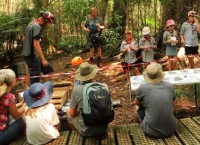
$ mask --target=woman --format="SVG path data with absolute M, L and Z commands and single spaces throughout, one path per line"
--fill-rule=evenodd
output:
M 26 104 L 23 101 L 17 104 L 16 103 L 16 99 L 14 95 L 15 94 L 9 93 L 12 88 L 13 87 L 14 87 L 16 82 L 15 77 L 15 72 L 10 69 L 1 69 L 0 72 L 0 144 L 7 144 L 14 138 L 18 135 L 18 134 L 23 133 L 25 122 L 23 117 L 21 117 L 25 110 L 25 108 Z M 9 117 L 11 114 L 11 117 L 15 119 L 14 123 L 10 124 L 10 120 Z M 21 106 L 21 108 L 17 108 Z

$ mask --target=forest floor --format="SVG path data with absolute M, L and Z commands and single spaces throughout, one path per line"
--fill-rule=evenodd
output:
M 133 123 L 134 119 L 133 113 L 135 109 L 134 101 L 136 92 L 131 90 L 127 85 L 126 87 L 126 78 L 121 67 L 114 68 L 114 66 L 121 66 L 121 62 L 119 60 L 111 58 L 103 57 L 102 61 L 103 65 L 107 67 L 113 69 L 101 70 L 99 71 L 94 80 L 107 84 L 110 90 L 112 99 L 116 101 L 116 100 L 120 101 L 120 105 L 116 106 L 115 109 L 115 117 L 113 123 L 112 121 L 112 125 L 116 125 L 123 124 Z M 188 117 L 192 117 L 200 115 L 197 110 L 196 108 L 195 101 L 192 96 L 187 96 L 183 97 L 177 97 L 175 101 L 174 102 L 174 113 L 177 119 Z M 61 56 L 63 57 L 58 56 L 58 58 L 53 58 L 55 59 L 50 60 L 50 62 L 53 66 L 55 71 L 55 73 L 64 72 L 68 72 L 75 71 L 75 70 L 71 65 L 70 66 L 72 57 L 66 56 Z M 89 55 L 90 54 L 83 54 L 79 55 L 85 60 L 83 61 L 88 61 Z M 192 92 L 187 94 L 193 94 L 194 90 L 189 90 L 187 90 Z M 183 89 L 188 87 L 184 86 Z M 67 79 L 70 80 L 69 76 Z
M 120 101 L 120 105 L 115 106 L 114 108 L 115 112 L 115 116 L 114 121 L 110 124 L 112 125 L 116 125 L 133 123 L 134 122 L 134 118 L 133 113 L 135 110 L 134 100 L 135 98 L 136 92 L 131 90 L 127 85 L 126 87 L 126 78 L 121 67 L 115 67 L 117 66 L 121 66 L 121 64 L 120 60 L 113 58 L 111 58 L 103 57 L 102 61 L 103 65 L 111 69 L 104 70 L 100 70 L 97 74 L 95 78 L 96 81 L 104 83 L 108 85 L 109 91 L 110 89 L 112 99 L 116 101 Z M 179 119 L 181 118 L 192 117 L 200 115 L 196 108 L 195 101 L 193 96 L 187 96 L 183 97 L 177 97 L 175 101 L 174 102 L 174 115 Z M 76 71 L 76 68 L 71 67 L 71 61 L 73 57 L 67 55 L 61 54 L 55 54 L 57 55 L 52 55 L 50 56 L 48 61 L 50 62 L 54 69 L 54 73 L 67 73 Z M 59 81 L 63 81 L 61 80 L 73 82 L 71 78 L 71 76 L 65 75 L 64 76 L 60 76 L 52 77 L 52 82 Z M 88 53 L 78 55 L 80 56 L 85 60 L 83 61 L 88 61 L 89 55 Z M 193 94 L 194 90 L 190 89 L 188 89 L 189 93 L 187 94 Z M 183 85 L 183 89 L 191 88 L 192 87 L 184 86 Z M 73 83 L 70 87 L 70 94 L 71 92 L 73 87 Z

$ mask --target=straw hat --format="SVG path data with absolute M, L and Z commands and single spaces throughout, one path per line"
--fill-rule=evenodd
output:
M 91 79 L 95 76 L 98 71 L 98 69 L 97 65 L 91 65 L 87 62 L 83 62 L 79 67 L 80 68 L 76 71 L 75 75 L 76 79 L 82 81 L 86 81 Z
M 171 20 L 167 20 L 166 24 L 166 28 L 173 25 L 176 25 L 174 21 L 175 20 L 169 19 Z
M 146 70 L 143 74 L 144 79 L 147 83 L 154 84 L 160 83 L 163 79 L 164 77 L 164 73 L 163 73 L 161 65 L 156 63 L 151 63 L 151 64 L 147 66 Z
M 35 108 L 43 105 L 47 103 L 52 99 L 53 87 L 52 83 L 49 81 L 43 84 L 39 83 L 35 83 L 30 86 L 29 90 L 26 90 L 23 95 L 25 101 L 27 106 L 30 108 Z
M 142 35 L 146 35 L 150 33 L 150 28 L 148 27 L 144 27 L 142 31 Z

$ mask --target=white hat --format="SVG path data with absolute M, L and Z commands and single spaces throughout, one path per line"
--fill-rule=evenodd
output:
M 148 27 L 144 27 L 142 31 L 142 35 L 146 35 L 150 33 L 150 28 Z

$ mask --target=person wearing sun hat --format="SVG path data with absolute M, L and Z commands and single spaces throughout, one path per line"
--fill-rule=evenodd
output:
M 79 71 L 78 69 L 75 74 L 76 79 L 81 81 L 84 82 L 80 85 L 74 87 L 72 91 L 71 99 L 69 109 L 66 110 L 68 124 L 70 125 L 71 129 L 76 130 L 82 135 L 85 136 L 93 136 L 106 133 L 108 129 L 108 125 L 89 126 L 85 125 L 83 119 L 81 115 L 81 111 L 83 107 L 83 93 L 84 85 L 93 81 L 94 81 L 94 77 L 95 77 L 98 71 L 98 69 L 97 65 L 91 65 L 87 62 L 83 62 L 79 67 Z
M 146 70 L 143 74 L 144 79 L 146 83 L 147 84 L 141 84 L 137 91 L 136 97 L 135 100 L 136 108 L 137 108 L 135 113 L 134 111 L 134 121 L 140 123 L 143 131 L 145 135 L 153 138 L 165 138 L 171 136 L 175 131 L 177 122 L 172 109 L 173 105 L 173 101 L 174 101 L 176 96 L 175 95 L 174 85 L 168 82 L 164 82 L 163 80 L 164 76 L 161 65 L 156 63 L 151 63 L 151 64 L 147 66 Z
M 177 47 L 178 47 L 177 45 L 179 40 L 179 36 L 176 30 L 175 29 L 175 25 L 176 25 L 174 21 L 175 20 L 170 19 L 166 21 L 166 30 L 163 34 L 163 43 L 166 47 L 166 56 L 168 56 L 169 65 L 168 68 L 169 71 L 174 70 L 176 62 L 177 62 Z
M 180 38 L 181 42 L 185 47 L 185 55 L 189 55 L 188 59 L 189 61 L 190 68 L 194 68 L 194 60 L 193 62 L 194 56 L 192 56 L 198 54 L 198 33 L 200 33 L 200 26 L 198 21 L 196 17 L 197 15 L 195 11 L 189 11 L 188 14 L 188 20 L 182 24 L 181 30 L 180 33 Z
M 39 83 L 35 83 L 31 85 L 29 89 L 24 92 L 23 96 L 26 103 L 28 107 L 27 106 L 25 114 L 26 116 L 26 130 L 27 140 L 29 144 L 45 144 L 49 142 L 54 139 L 58 138 L 59 136 L 59 129 L 60 123 L 59 119 L 57 115 L 57 111 L 54 105 L 48 102 L 52 99 L 53 87 L 52 83 L 49 81 L 43 84 Z
M 153 62 L 154 60 L 154 51 L 157 47 L 155 39 L 151 36 L 150 32 L 150 28 L 149 27 L 145 27 L 142 29 L 142 33 L 143 37 L 139 40 L 139 49 L 142 49 L 141 55 L 142 53 L 142 58 L 143 62 Z M 143 67 L 146 68 L 146 65 Z

